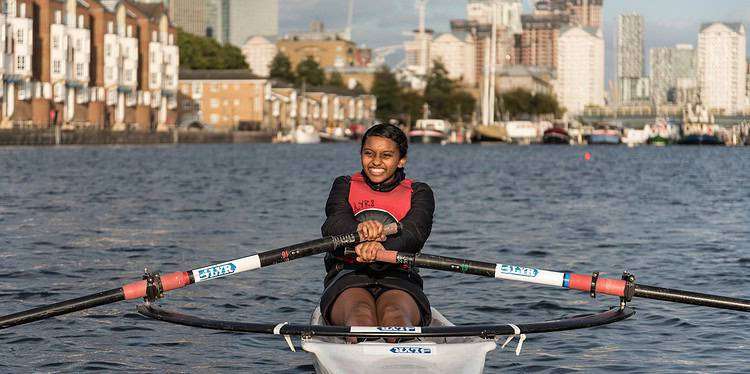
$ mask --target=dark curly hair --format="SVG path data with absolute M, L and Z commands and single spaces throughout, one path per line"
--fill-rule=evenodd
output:
M 363 136 L 361 146 L 360 153 L 361 153 L 368 137 L 375 136 L 383 137 L 393 141 L 397 144 L 401 158 L 407 157 L 408 147 L 408 138 L 399 127 L 391 124 L 377 123 L 368 129 Z

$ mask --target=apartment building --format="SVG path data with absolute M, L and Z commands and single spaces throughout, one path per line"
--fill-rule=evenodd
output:
M 174 125 L 176 118 L 176 97 L 179 56 L 175 33 L 161 4 L 140 4 L 125 0 L 102 2 L 94 0 L 31 0 L 23 1 L 5 0 L 0 23 L 2 27 L 2 58 L 15 63 L 2 70 L 2 128 L 45 128 L 58 125 L 64 130 L 81 128 L 155 130 L 164 130 Z
M 278 82 L 254 75 L 249 70 L 184 70 L 180 72 L 179 89 L 179 124 L 183 127 L 200 127 L 215 131 L 226 132 L 241 129 L 260 129 L 268 131 L 287 131 L 299 124 L 310 124 L 321 130 L 334 127 L 342 127 L 354 122 L 368 123 L 373 121 L 376 108 L 376 98 L 371 95 L 358 95 L 344 89 L 311 87 L 302 91 L 282 82 Z
M 604 106 L 604 42 L 601 29 L 597 29 L 586 27 L 575 26 L 562 29 L 559 39 L 557 77 L 555 91 L 561 106 L 567 109 L 567 115 L 574 115 L 582 113 L 587 106 Z
M 746 105 L 746 36 L 744 24 L 734 23 L 712 22 L 703 24 L 699 34 L 697 54 L 697 72 L 701 100 L 709 109 L 719 113 L 728 114 L 734 114 L 743 110 Z

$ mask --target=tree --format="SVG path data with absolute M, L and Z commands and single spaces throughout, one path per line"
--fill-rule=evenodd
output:
M 340 73 L 336 71 L 332 72 L 328 79 L 328 85 L 330 86 L 344 88 L 345 86 L 341 73 Z
M 385 121 L 391 118 L 396 118 L 402 113 L 401 100 L 401 89 L 395 76 L 388 68 L 383 64 L 375 73 L 373 84 L 370 93 L 377 97 L 377 104 L 376 115 L 378 119 Z
M 249 68 L 240 49 L 228 44 L 222 45 L 212 38 L 198 36 L 178 30 L 178 36 L 177 41 L 180 52 L 180 66 L 191 69 L 247 69 Z
M 301 85 L 304 81 L 307 85 L 318 86 L 325 84 L 325 73 L 318 63 L 312 56 L 308 56 L 306 59 L 298 64 L 296 69 L 297 85 Z
M 455 121 L 463 121 L 470 117 L 473 112 L 476 101 L 469 93 L 464 91 L 459 88 L 458 84 L 449 78 L 447 70 L 440 61 L 435 61 L 430 73 L 424 93 L 424 99 L 430 107 L 431 117 L 436 118 L 443 118 Z
M 279 52 L 274 58 L 271 63 L 270 70 L 270 78 L 281 80 L 286 82 L 291 83 L 295 82 L 295 76 L 292 70 L 291 63 L 288 57 L 284 53 Z
M 506 113 L 512 118 L 526 117 L 542 115 L 552 115 L 559 117 L 564 113 L 555 97 L 549 94 L 541 93 L 533 94 L 527 90 L 521 88 L 517 88 L 500 95 L 501 101 L 500 110 Z
M 363 95 L 367 93 L 366 89 L 364 87 L 361 83 L 362 82 L 357 81 L 354 87 L 355 88 L 352 88 L 353 93 L 357 95 Z

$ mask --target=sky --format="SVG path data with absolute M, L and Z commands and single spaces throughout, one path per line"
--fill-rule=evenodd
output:
M 605 0 L 603 9 L 607 80 L 613 79 L 616 61 L 615 47 L 618 14 L 637 12 L 645 17 L 645 55 L 648 56 L 648 49 L 653 47 L 672 46 L 679 43 L 697 44 L 697 37 L 701 23 L 714 21 L 743 22 L 750 20 L 750 1 L 746 0 Z M 404 35 L 418 26 L 418 18 L 414 0 L 354 0 L 352 35 L 355 42 L 373 48 L 401 44 L 411 36 Z M 327 30 L 343 30 L 346 26 L 348 0 L 279 0 L 280 17 L 279 22 L 280 35 L 290 31 L 307 30 L 311 21 L 322 20 Z M 466 18 L 466 0 L 428 0 L 426 20 L 427 27 L 439 32 L 450 31 L 449 19 Z M 388 59 L 389 63 L 397 62 L 404 56 L 396 53 Z M 523 0 L 528 13 L 529 9 L 528 0 Z

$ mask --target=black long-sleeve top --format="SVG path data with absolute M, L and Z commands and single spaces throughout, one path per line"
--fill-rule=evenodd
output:
M 399 235 L 389 237 L 382 244 L 387 249 L 401 252 L 416 253 L 422 249 L 431 232 L 435 204 L 433 192 L 427 184 L 419 182 L 412 182 L 411 208 L 406 216 L 401 220 L 402 230 Z M 325 208 L 327 218 L 321 229 L 323 236 L 337 235 L 357 231 L 358 222 L 349 203 L 349 192 L 351 180 L 351 176 L 340 176 L 334 180 Z M 339 256 L 344 254 L 342 249 L 333 254 Z

